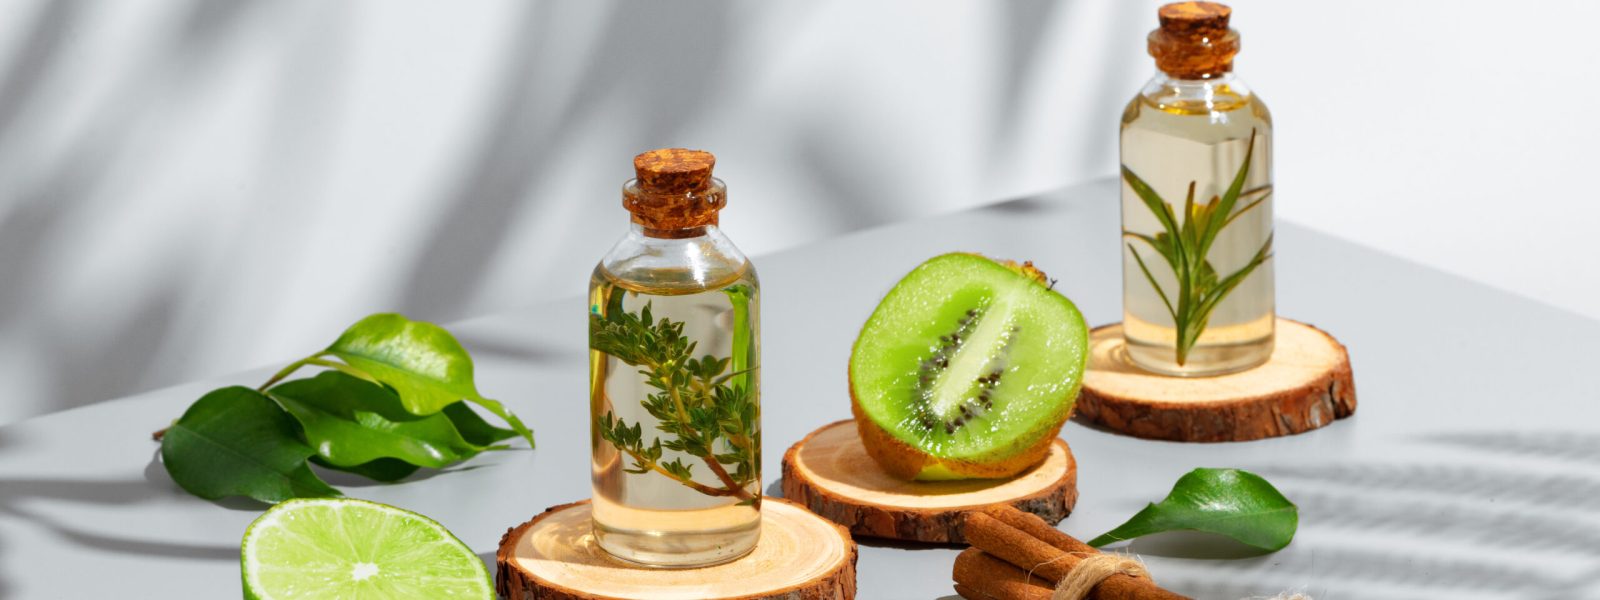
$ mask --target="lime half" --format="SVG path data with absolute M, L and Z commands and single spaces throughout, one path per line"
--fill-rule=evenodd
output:
M 258 518 L 248 527 L 241 545 L 242 576 L 245 597 L 258 600 L 315 599 L 461 598 L 493 599 L 495 595 L 484 562 L 439 523 L 416 513 L 368 501 L 339 498 L 335 499 L 296 499 L 279 503 Z

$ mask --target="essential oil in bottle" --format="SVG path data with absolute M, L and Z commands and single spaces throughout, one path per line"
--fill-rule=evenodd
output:
M 623 187 L 623 204 L 632 214 L 632 227 L 596 267 L 590 285 L 591 413 L 593 533 L 600 547 L 619 559 L 654 567 L 694 567 L 730 561 L 752 551 L 760 534 L 761 466 L 759 370 L 759 284 L 750 262 L 718 228 L 718 211 L 726 204 L 726 185 L 712 177 L 713 155 L 703 151 L 664 149 L 642 153 L 634 159 L 636 177 Z
M 1148 48 L 1159 70 L 1126 107 L 1121 123 L 1124 318 L 1123 327 L 1128 359 L 1145 370 L 1174 376 L 1204 376 L 1239 371 L 1265 363 L 1272 355 L 1275 317 L 1272 255 L 1272 123 L 1267 107 L 1231 70 L 1239 46 L 1239 33 L 1229 28 L 1230 7 L 1208 2 L 1186 2 L 1163 5 L 1158 12 L 1160 26 L 1148 36 Z

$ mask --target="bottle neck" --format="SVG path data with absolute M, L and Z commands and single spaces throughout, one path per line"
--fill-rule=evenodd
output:
M 1210 114 L 1217 111 L 1228 111 L 1244 107 L 1251 101 L 1252 92 L 1241 79 L 1231 72 L 1207 79 L 1183 79 L 1158 71 L 1140 92 L 1146 105 L 1175 114 Z
M 1184 97 L 1203 97 L 1210 94 L 1214 94 L 1219 89 L 1243 86 L 1242 80 L 1232 72 L 1221 73 L 1208 78 L 1184 78 L 1162 71 L 1158 70 L 1151 81 L 1150 85 L 1172 90 Z
M 636 218 L 630 223 L 630 231 L 629 235 L 652 240 L 680 240 L 692 242 L 700 238 L 716 236 L 721 238 L 721 234 L 715 224 L 681 228 L 662 229 L 649 227 Z
M 675 238 L 654 237 L 647 234 L 647 228 L 636 222 L 602 259 L 599 267 L 610 279 L 634 283 L 636 287 L 699 289 L 724 285 L 744 275 L 749 269 L 748 260 L 715 225 L 700 226 L 702 233 L 698 236 Z

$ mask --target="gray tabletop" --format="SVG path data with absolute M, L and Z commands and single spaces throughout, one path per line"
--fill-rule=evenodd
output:
M 1181 444 L 1131 439 L 1071 423 L 1062 432 L 1078 458 L 1081 499 L 1062 529 L 1083 539 L 1103 532 L 1166 493 L 1177 476 L 1198 466 L 1237 466 L 1263 474 L 1301 507 L 1300 533 L 1286 550 L 1260 557 L 1201 536 L 1169 534 L 1132 542 L 1162 585 L 1200 598 L 1240 598 L 1300 590 L 1319 598 L 1600 598 L 1600 389 L 1594 382 L 1600 323 L 1296 226 L 1280 222 L 1276 241 L 1279 313 L 1329 330 L 1351 349 L 1360 403 L 1356 416 L 1304 435 L 1246 443 Z M 264 507 L 246 501 L 206 502 L 178 491 L 157 462 L 149 436 L 205 391 L 226 383 L 257 383 L 269 373 L 263 370 L 102 403 L 0 427 L 0 598 L 54 598 L 112 594 L 132 598 L 230 597 L 239 594 L 237 543 L 245 527 Z M 849 415 L 844 366 L 859 326 L 891 284 L 924 258 L 954 249 L 1036 261 L 1094 324 L 1115 321 L 1120 313 L 1116 182 L 1108 179 L 1060 192 L 855 234 L 755 259 L 763 282 L 765 471 L 774 494 L 782 451 L 813 428 Z M 331 476 L 350 495 L 409 508 L 437 518 L 489 561 L 502 532 L 548 506 L 588 496 L 584 302 L 573 300 L 450 325 L 478 361 L 479 389 L 503 400 L 536 428 L 539 449 L 497 453 L 399 485 L 377 485 Z M 955 548 L 861 540 L 858 598 L 928 598 L 948 597 Z

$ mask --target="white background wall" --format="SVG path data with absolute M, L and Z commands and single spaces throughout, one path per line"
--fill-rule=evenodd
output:
M 1143 42 L 1158 2 L 1087 1 L 455 2 L 280 0 L 13 0 L 0 5 L 0 378 L 0 422 L 206 376 L 290 359 L 317 349 L 358 316 L 385 309 L 441 321 L 522 307 L 581 291 L 591 266 L 626 224 L 616 192 L 640 149 L 672 145 L 712 149 L 732 193 L 723 223 L 740 246 L 755 255 L 871 225 L 968 207 L 1115 173 L 1115 127 L 1122 105 L 1152 70 Z M 1271 105 L 1276 123 L 1279 216 L 1600 319 L 1600 255 L 1590 233 L 1600 219 L 1600 182 L 1593 180 L 1600 126 L 1587 114 L 1600 86 L 1588 27 L 1600 19 L 1600 3 L 1577 0 L 1490 2 L 1361 1 L 1324 3 L 1243 0 L 1233 3 L 1244 43 L 1237 69 Z

